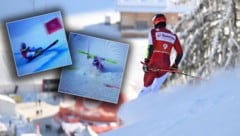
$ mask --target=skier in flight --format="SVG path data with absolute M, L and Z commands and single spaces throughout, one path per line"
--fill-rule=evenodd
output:
M 101 72 L 103 72 L 104 68 L 102 63 L 103 62 L 101 61 L 105 59 L 95 56 L 94 57 L 92 63 L 92 65 L 96 67 L 96 69 L 100 71 Z
M 167 70 L 176 69 L 178 68 L 178 64 L 179 64 L 182 58 L 183 54 L 182 48 L 178 39 L 177 35 L 173 33 L 169 30 L 166 27 L 166 17 L 162 14 L 157 14 L 157 15 L 153 17 L 152 21 L 154 25 L 154 28 L 150 30 L 148 38 L 149 42 L 147 57 L 145 58 L 143 66 L 144 76 L 143 81 L 144 79 L 144 86 L 140 92 L 139 96 L 141 96 L 151 92 L 157 92 L 160 88 L 160 87 L 167 77 L 168 75 Z M 176 50 L 177 54 L 176 55 L 175 62 L 171 66 L 170 61 L 170 56 L 172 47 Z
M 54 41 L 45 48 L 44 49 L 41 47 L 38 48 L 32 47 L 27 46 L 26 43 L 22 42 L 24 43 L 21 43 L 20 51 L 23 57 L 27 59 L 28 61 L 29 62 L 33 60 L 33 59 L 37 57 L 50 48 L 58 43 L 59 40 L 58 39 Z
M 22 44 L 21 42 L 21 47 L 20 51 L 23 57 L 29 60 L 32 59 L 32 58 L 40 53 L 41 53 L 42 49 L 40 46 L 40 48 L 30 47 L 26 45 L 27 44 L 23 42 Z

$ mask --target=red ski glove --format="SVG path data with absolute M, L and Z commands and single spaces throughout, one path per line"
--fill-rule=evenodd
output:
M 177 70 L 178 69 L 178 65 L 174 64 L 169 68 L 172 70 Z

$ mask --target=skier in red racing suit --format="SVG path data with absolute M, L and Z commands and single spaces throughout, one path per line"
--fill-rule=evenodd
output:
M 183 54 L 182 48 L 178 39 L 177 35 L 171 32 L 170 30 L 166 29 L 166 17 L 162 14 L 157 14 L 157 15 L 153 17 L 153 21 L 154 27 L 149 33 L 148 40 L 149 38 L 149 43 L 147 56 L 144 61 L 143 69 L 145 73 L 144 74 L 144 86 L 139 95 L 144 95 L 150 92 L 157 92 L 164 81 L 167 77 L 167 71 L 163 70 L 177 69 L 180 62 L 182 58 Z M 172 47 L 176 50 L 177 54 L 174 62 L 172 66 L 170 63 L 170 55 Z
M 36 49 L 35 47 L 30 47 L 25 44 L 27 43 L 21 43 L 21 46 L 20 51 L 23 57 L 27 59 L 30 59 L 34 57 L 34 56 L 39 54 L 42 50 L 42 48 L 40 47 Z

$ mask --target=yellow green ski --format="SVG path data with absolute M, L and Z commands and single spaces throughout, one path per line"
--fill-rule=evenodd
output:
M 88 58 L 94 58 L 95 56 L 99 58 L 104 61 L 114 64 L 117 64 L 117 61 L 105 58 L 94 55 L 95 54 L 88 53 L 82 50 L 78 50 L 78 53 L 85 55 L 87 55 Z

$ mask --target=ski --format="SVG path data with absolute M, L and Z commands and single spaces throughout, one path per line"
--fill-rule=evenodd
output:
M 58 43 L 59 40 L 56 40 L 49 45 L 49 46 L 44 49 L 41 50 L 40 53 L 39 53 L 33 57 L 29 59 L 28 58 L 28 62 L 30 62 L 39 56 L 44 52 L 53 46 L 57 43 Z
M 117 64 L 117 61 L 105 58 L 96 56 L 96 55 L 89 53 L 86 52 L 82 50 L 78 50 L 78 53 L 85 55 L 86 55 L 90 58 L 94 58 L 95 56 L 99 58 L 104 61 L 114 64 Z

